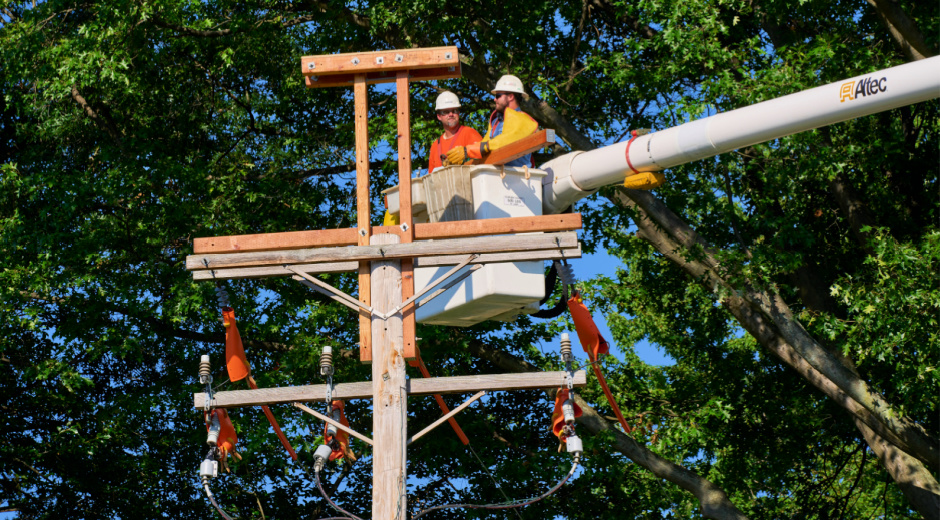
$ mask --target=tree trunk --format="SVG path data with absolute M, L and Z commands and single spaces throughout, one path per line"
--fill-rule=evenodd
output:
M 927 520 L 940 520 L 940 485 L 930 472 L 917 460 L 879 436 L 863 422 L 856 418 L 855 423 L 870 447 L 907 499 L 911 506 L 921 514 Z

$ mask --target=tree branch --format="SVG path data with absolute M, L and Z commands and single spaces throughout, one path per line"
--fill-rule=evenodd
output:
M 81 94 L 77 86 L 73 84 L 71 88 L 71 97 L 79 106 L 85 114 L 88 117 L 98 126 L 105 130 L 122 152 L 126 155 L 126 150 L 119 133 L 114 126 L 112 122 L 102 117 L 96 112 Z
M 912 20 L 896 2 L 889 0 L 865 0 L 872 6 L 887 29 L 906 57 L 911 61 L 915 61 L 935 56 L 927 45 L 923 35 Z

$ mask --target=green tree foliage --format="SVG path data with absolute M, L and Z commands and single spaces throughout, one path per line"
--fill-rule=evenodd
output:
M 553 2 L 323 1 L 175 2 L 12 2 L 0 1 L 0 407 L 0 508 L 19 518 L 205 518 L 214 514 L 197 483 L 196 469 L 205 452 L 202 418 L 191 406 L 200 354 L 212 353 L 221 389 L 234 389 L 221 368 L 223 332 L 211 284 L 195 284 L 183 264 L 194 237 L 348 227 L 355 223 L 353 105 L 349 89 L 305 89 L 299 67 L 300 56 L 421 46 L 458 45 L 464 79 L 412 86 L 414 166 L 425 166 L 427 145 L 439 130 L 430 107 L 440 88 L 455 89 L 465 102 L 465 119 L 481 130 L 491 105 L 489 91 L 502 72 L 517 74 L 534 96 L 523 108 L 566 141 L 552 155 L 621 141 L 631 127 L 659 129 L 937 53 L 938 6 L 902 0 L 776 2 L 675 0 Z M 934 100 L 766 143 L 670 170 L 654 196 L 611 187 L 574 209 L 584 212 L 586 249 L 605 249 L 623 262 L 615 277 L 583 281 L 580 288 L 596 312 L 608 316 L 615 356 L 602 364 L 634 433 L 615 429 L 611 411 L 594 379 L 581 394 L 586 461 L 576 478 L 549 499 L 517 512 L 442 511 L 427 518 L 937 518 L 938 374 L 938 103 Z M 551 399 L 541 392 L 497 394 L 458 416 L 474 451 L 443 429 L 409 448 L 409 500 L 412 510 L 452 502 L 490 503 L 531 496 L 564 476 L 569 460 L 548 431 Z M 228 283 L 255 375 L 262 387 L 319 383 L 317 360 L 323 344 L 337 345 L 337 381 L 366 381 L 369 371 L 357 361 L 358 322 L 346 309 L 287 279 Z M 243 456 L 214 487 L 221 505 L 241 518 L 323 518 L 333 514 L 316 491 L 308 469 L 322 426 L 289 406 L 274 409 L 301 456 L 291 463 L 258 410 L 233 410 Z M 434 376 L 558 369 L 557 355 L 540 347 L 571 323 L 522 317 L 509 324 L 486 323 L 469 329 L 419 328 L 424 357 Z M 374 222 L 380 221 L 380 191 L 395 182 L 395 92 L 374 86 L 369 95 Z M 354 441 L 359 463 L 329 468 L 327 487 L 337 501 L 359 516 L 369 515 L 371 467 L 368 446 Z M 440 414 L 430 397 L 409 402 L 411 424 L 428 424 Z M 647 366 L 634 350 L 646 340 L 676 360 L 669 366 Z M 345 410 L 355 429 L 370 430 L 370 404 L 357 400 Z M 328 282 L 354 293 L 354 276 L 330 275 Z M 826 371 L 805 361 L 814 355 L 828 363 Z

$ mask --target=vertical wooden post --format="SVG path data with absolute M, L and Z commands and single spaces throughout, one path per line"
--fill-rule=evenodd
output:
M 398 145 L 400 222 L 408 225 L 408 229 L 404 231 L 402 243 L 411 243 L 413 235 L 411 178 L 412 174 L 411 160 L 410 109 L 409 71 L 405 70 L 397 73 L 396 85 L 397 91 L 397 123 Z
M 409 70 L 397 72 L 396 82 L 397 94 L 397 130 L 398 138 L 400 222 L 408 225 L 402 229 L 401 243 L 409 243 L 413 241 L 414 233 L 411 181 L 412 172 L 411 153 Z M 409 360 L 417 359 L 416 346 L 415 308 L 412 304 L 403 314 L 403 347 L 404 357 Z M 413 260 L 407 259 L 401 262 L 402 280 L 402 299 L 410 298 L 414 293 Z
M 372 319 L 372 336 L 373 356 L 372 371 L 373 393 L 373 501 L 372 520 L 393 520 L 406 518 L 406 473 L 407 401 L 404 358 L 402 348 L 402 316 L 400 312 L 384 320 L 378 317 Z M 396 260 L 372 262 L 371 282 L 374 309 L 383 313 L 396 307 L 402 300 L 400 262 Z M 375 245 L 397 243 L 401 240 L 394 234 L 381 234 L 371 237 L 371 243 Z
M 366 245 L 370 244 L 371 228 L 370 185 L 369 172 L 368 104 L 366 77 L 364 74 L 356 74 L 354 80 L 355 132 L 357 204 L 357 224 L 359 235 L 358 245 Z M 359 309 L 360 333 L 360 360 L 365 363 L 372 362 L 372 319 L 368 312 Z M 359 273 L 359 300 L 367 306 L 371 305 L 370 267 L 368 262 L 360 262 Z

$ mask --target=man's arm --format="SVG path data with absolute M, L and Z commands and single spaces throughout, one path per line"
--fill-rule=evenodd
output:
M 481 159 L 492 151 L 532 134 L 538 130 L 538 123 L 524 112 L 507 109 L 505 113 L 505 118 L 502 131 L 498 136 L 491 138 L 488 131 L 487 137 L 478 142 L 471 143 L 463 147 L 455 147 L 448 152 L 447 157 L 448 164 L 462 164 L 469 159 Z
M 535 133 L 538 129 L 538 123 L 529 115 L 521 111 L 507 109 L 505 112 L 505 118 L 502 132 L 497 136 L 483 141 L 484 148 L 483 149 L 484 154 L 499 148 Z

